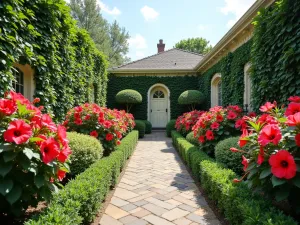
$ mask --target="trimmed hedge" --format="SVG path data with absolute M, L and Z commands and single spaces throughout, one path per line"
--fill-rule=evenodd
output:
M 243 174 L 242 157 L 243 154 L 239 152 L 234 152 L 236 153 L 231 152 L 230 148 L 232 147 L 240 149 L 239 145 L 238 144 L 239 137 L 232 137 L 221 141 L 216 145 L 215 150 L 215 158 L 217 162 L 224 164 L 224 166 L 232 170 L 236 173 L 240 175 L 242 175 Z
M 171 137 L 171 132 L 174 130 L 176 130 L 175 126 L 176 122 L 177 121 L 173 119 L 169 121 L 166 126 L 166 133 L 167 137 Z
M 92 222 L 100 207 L 111 187 L 117 183 L 121 169 L 123 168 L 127 160 L 134 150 L 138 139 L 138 131 L 131 131 L 122 141 L 122 142 L 110 156 L 102 159 L 94 163 L 90 167 L 67 184 L 64 189 L 60 190 L 57 194 L 55 194 L 52 201 L 46 211 L 40 214 L 38 218 L 26 222 L 25 225 L 35 225 L 39 224 L 50 225 L 78 225 L 82 223 L 87 224 Z
M 145 134 L 146 129 L 146 125 L 145 125 L 144 121 L 140 120 L 135 120 L 136 126 L 135 125 L 134 130 L 138 130 L 139 134 L 139 138 L 143 138 Z
M 196 146 L 199 146 L 199 142 L 197 138 L 194 137 L 194 132 L 193 131 L 189 133 L 186 135 L 186 140 L 190 142 L 192 144 Z
M 143 120 L 144 124 L 145 122 L 146 128 L 145 133 L 147 134 L 151 134 L 152 132 L 152 126 L 151 122 L 147 120 Z
M 91 165 L 98 160 L 103 156 L 103 148 L 100 142 L 95 138 L 88 135 L 81 134 L 74 132 L 68 132 L 67 134 L 67 138 L 69 141 L 69 145 L 72 151 L 72 153 L 70 157 L 71 162 L 70 166 L 71 174 L 72 175 L 74 176 L 83 172 L 84 171 Z
M 224 213 L 225 217 L 234 225 L 296 225 L 297 223 L 290 217 L 285 215 L 279 210 L 272 206 L 272 203 L 258 195 L 253 194 L 247 186 L 245 182 L 237 183 L 233 183 L 233 179 L 237 177 L 237 176 L 232 170 L 224 168 L 221 164 L 216 162 L 205 153 L 200 151 L 177 132 L 173 130 L 172 134 L 173 144 L 189 167 L 192 169 L 193 175 L 198 170 L 199 173 L 194 177 L 200 178 L 202 187 L 206 192 L 210 199 L 214 200 L 217 205 L 219 210 Z M 191 165 L 197 164 L 198 169 L 191 168 Z

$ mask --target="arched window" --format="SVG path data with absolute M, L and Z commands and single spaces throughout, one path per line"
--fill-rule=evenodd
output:
M 155 91 L 153 94 L 153 98 L 164 98 L 165 97 L 163 91 L 159 90 Z
M 221 78 L 221 74 L 215 74 L 212 79 L 211 84 L 211 107 L 217 106 L 217 105 L 221 106 L 222 104 L 222 87 Z
M 251 64 L 249 63 L 247 63 L 244 68 L 244 100 L 244 109 L 250 111 L 251 111 L 252 107 L 251 106 L 251 88 L 252 88 L 250 76 L 250 72 Z
M 17 68 L 13 68 L 13 72 L 14 80 L 12 81 L 12 85 L 15 91 L 15 92 L 20 93 L 23 95 L 24 95 L 24 73 L 20 70 Z
M 13 74 L 14 78 L 16 78 L 12 81 L 12 85 L 15 91 L 22 94 L 28 99 L 32 102 L 33 98 L 35 87 L 34 78 L 33 80 L 34 75 L 34 71 L 29 64 L 21 65 L 23 64 L 14 63 Z

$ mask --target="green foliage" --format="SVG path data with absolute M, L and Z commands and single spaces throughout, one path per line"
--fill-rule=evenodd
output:
M 175 126 L 176 122 L 176 121 L 177 120 L 173 119 L 169 121 L 166 126 L 166 133 L 167 137 L 171 137 L 171 134 L 172 130 L 176 130 Z
M 117 147 L 116 151 L 112 152 L 110 156 L 104 158 L 94 163 L 90 167 L 67 184 L 64 189 L 54 196 L 54 198 L 48 209 L 37 218 L 26 223 L 26 225 L 48 224 L 55 225 L 67 224 L 68 225 L 79 225 L 81 219 L 85 225 L 92 222 L 108 192 L 109 192 L 110 188 L 116 184 L 121 170 L 124 167 L 126 160 L 134 151 L 138 138 L 138 131 L 132 131 L 123 139 L 121 144 Z M 58 216 L 58 211 L 60 208 L 63 215 Z
M 195 76 L 161 76 L 163 77 L 155 76 L 118 76 L 110 75 L 109 83 L 108 85 L 107 104 L 109 108 L 118 108 L 122 107 L 115 101 L 115 95 L 120 91 L 126 89 L 133 89 L 139 92 L 144 100 L 142 103 L 132 107 L 131 111 L 136 119 L 143 120 L 147 120 L 148 101 L 144 101 L 148 99 L 148 91 L 150 87 L 158 83 L 164 84 L 169 88 L 170 92 L 170 110 L 171 118 L 176 118 L 184 112 L 188 110 L 186 106 L 182 106 L 178 105 L 177 101 L 180 94 L 184 91 L 188 89 L 198 89 L 198 78 Z
M 212 47 L 206 39 L 200 37 L 198 38 L 190 38 L 182 40 L 175 44 L 175 48 L 177 48 L 200 54 L 205 54 L 209 52 L 212 48 Z
M 192 131 L 193 132 L 189 132 L 186 136 L 186 140 L 192 144 L 196 146 L 199 146 L 199 140 L 198 142 L 197 138 L 194 137 L 194 132 Z
M 252 43 L 252 40 L 251 40 L 241 46 L 232 53 L 230 53 L 224 57 L 217 63 L 202 74 L 199 78 L 199 88 L 203 93 L 206 99 L 204 108 L 209 109 L 211 105 L 210 101 L 211 95 L 211 81 L 213 76 L 217 73 L 221 73 L 222 87 L 222 105 L 225 106 L 232 105 L 236 105 L 243 106 L 244 82 L 244 68 L 247 63 L 250 62 L 250 55 Z
M 35 91 L 34 96 L 40 98 L 40 105 L 45 105 L 45 111 L 54 113 L 57 120 L 61 120 L 68 109 L 76 105 L 93 100 L 93 88 L 95 102 L 101 105 L 105 105 L 106 101 L 106 96 L 107 76 L 106 71 L 107 63 L 103 54 L 97 50 L 94 43 L 86 31 L 76 27 L 75 22 L 70 15 L 70 10 L 66 5 L 65 0 L 51 0 L 47 1 L 39 0 L 9 0 L 0 2 L 0 14 L 2 18 L 0 34 L 1 37 L 0 42 L 0 95 L 3 95 L 5 91 L 12 89 L 11 82 L 14 78 L 12 74 L 14 67 L 14 63 L 29 64 L 34 70 Z
M 236 148 L 240 148 L 238 144 L 239 137 L 231 137 L 219 142 L 216 146 L 215 149 L 215 157 L 217 162 L 221 163 L 227 167 L 228 168 L 232 170 L 236 173 L 240 175 L 243 173 L 243 167 L 241 163 L 242 161 L 242 153 L 237 152 L 233 152 L 229 149 L 232 147 Z
M 138 130 L 139 132 L 139 138 L 143 138 L 145 134 L 146 129 L 146 125 L 144 121 L 140 120 L 135 120 L 136 126 L 135 125 L 134 130 Z
M 279 105 L 286 104 L 289 96 L 300 95 L 300 88 L 299 90 L 300 81 L 299 77 L 300 71 L 300 41 L 299 37 L 300 21 L 300 6 L 299 1 L 289 0 L 282 0 L 277 2 L 273 6 L 266 9 L 262 9 L 254 20 L 253 24 L 255 28 L 253 38 L 253 46 L 251 56 L 252 60 L 253 104 L 255 109 L 257 109 L 266 102 L 276 100 Z
M 152 132 L 152 125 L 150 121 L 144 120 L 142 121 L 145 123 L 146 127 L 145 134 L 151 134 Z
M 233 183 L 232 180 L 237 176 L 232 170 L 224 168 L 221 164 L 217 163 L 206 154 L 200 151 L 177 132 L 173 130 L 172 135 L 173 143 L 175 147 L 179 152 L 187 164 L 192 170 L 195 177 L 201 180 L 201 185 L 208 195 L 208 197 L 216 203 L 219 210 L 224 213 L 226 218 L 229 220 L 230 224 L 237 225 L 284 225 L 286 224 L 293 225 L 297 224 L 292 218 L 283 214 L 280 210 L 276 209 L 272 206 L 272 203 L 266 200 L 260 195 L 252 194 L 252 191 L 248 188 L 244 182 L 238 183 Z M 193 168 L 196 164 L 197 169 Z
M 203 103 L 205 99 L 204 95 L 199 91 L 197 90 L 189 90 L 182 92 L 178 99 L 178 103 L 182 105 L 190 105 L 191 107 L 191 109 L 189 110 L 194 110 L 196 105 Z
M 101 143 L 95 138 L 87 135 L 81 134 L 74 132 L 68 132 L 67 134 L 67 138 L 69 141 L 69 145 L 72 151 L 71 157 L 70 158 L 71 162 L 70 166 L 71 174 L 74 176 L 83 172 L 84 171 L 91 165 L 102 157 L 103 153 L 103 149 Z
M 127 112 L 129 112 L 133 104 L 138 104 L 142 103 L 142 97 L 140 93 L 134 90 L 130 89 L 126 89 L 117 93 L 115 99 L 117 103 L 124 104 L 126 105 Z

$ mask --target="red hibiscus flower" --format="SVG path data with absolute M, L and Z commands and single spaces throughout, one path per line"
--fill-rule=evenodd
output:
M 258 155 L 257 164 L 261 165 L 264 161 L 264 157 L 265 153 L 264 155 L 264 150 L 262 146 L 261 145 L 260 150 Z
M 282 137 L 279 127 L 276 125 L 270 124 L 272 125 L 266 125 L 261 131 L 258 138 L 258 141 L 260 145 L 265 146 L 270 143 L 272 143 L 275 145 L 277 145 L 280 141 Z
M 244 119 L 240 119 L 238 120 L 237 120 L 235 124 L 235 128 L 245 129 L 247 126 L 246 121 L 245 123 Z
M 220 126 L 219 123 L 215 122 L 211 124 L 211 129 L 213 130 L 217 130 L 219 127 Z
M 38 135 L 38 139 L 39 138 L 41 139 L 37 141 L 36 144 L 39 146 L 41 146 L 42 142 L 48 139 L 47 138 L 46 136 L 41 134 L 42 135 Z
M 248 159 L 244 157 L 246 156 L 242 155 L 242 164 L 244 165 L 243 170 L 246 171 L 248 167 Z
M 273 117 L 268 114 L 262 114 L 257 121 L 262 124 L 266 123 L 267 124 L 278 124 L 278 122 L 273 118 L 275 117 Z
M 98 137 L 98 134 L 96 130 L 94 130 L 90 132 L 90 136 L 92 136 L 96 138 Z
M 300 112 L 300 103 L 297 103 L 293 102 L 289 104 L 286 110 L 285 115 L 288 116 L 293 115 L 299 112 Z
M 17 101 L 21 103 L 22 104 L 29 105 L 31 104 L 29 100 L 24 97 L 21 93 L 17 93 L 12 91 L 10 91 L 10 94 L 9 92 L 11 98 L 12 98 L 13 101 L 17 102 Z
M 227 119 L 232 120 L 234 120 L 237 116 L 237 114 L 235 112 L 231 111 L 229 111 L 227 117 Z
M 13 114 L 17 109 L 16 103 L 12 100 L 8 99 L 0 99 L 0 114 L 3 114 L 8 116 Z
M 60 182 L 61 181 L 64 179 L 64 178 L 66 174 L 66 172 L 62 170 L 58 170 L 57 175 L 57 176 Z
M 254 112 L 249 112 L 248 115 L 250 117 L 256 117 L 256 113 Z
M 109 121 L 105 121 L 103 124 L 103 126 L 107 129 L 109 129 L 112 125 L 113 124 Z
M 206 136 L 205 134 L 207 140 L 214 140 L 214 135 L 212 131 L 211 130 L 207 130 L 206 132 Z
M 64 126 L 60 125 L 58 125 L 57 132 L 57 136 L 59 141 L 64 145 L 66 145 L 68 143 L 66 129 Z
M 17 144 L 21 144 L 27 142 L 29 138 L 30 138 L 32 134 L 32 130 L 29 124 L 26 123 L 22 120 L 15 120 L 11 122 L 10 123 L 7 130 L 4 132 L 3 136 L 5 141 L 8 142 L 13 142 Z
M 201 135 L 203 136 L 199 136 L 198 140 L 202 143 L 206 142 L 205 141 L 205 136 Z
M 249 136 L 247 129 L 245 129 L 244 128 L 243 133 L 239 139 L 238 143 L 241 148 L 245 146 L 248 142 L 248 134 Z
M 300 147 L 300 134 L 297 134 L 295 137 L 295 141 L 297 146 Z
M 109 133 L 105 135 L 107 136 L 104 138 L 108 141 L 114 140 L 112 139 L 114 138 L 113 134 Z
M 300 103 L 300 96 L 292 96 L 287 99 L 291 102 L 293 102 Z
M 273 104 L 270 102 L 266 102 L 265 105 L 264 105 L 260 107 L 260 111 L 264 112 L 268 112 L 274 108 L 274 106 L 275 108 L 277 103 L 274 101 Z
M 72 152 L 69 146 L 67 145 L 65 145 L 61 151 L 60 151 L 58 156 L 57 157 L 58 160 L 63 163 L 67 160 L 69 156 Z
M 82 124 L 82 120 L 81 119 L 77 119 L 77 117 L 74 122 L 76 125 L 81 125 Z
M 55 132 L 57 131 L 57 128 L 54 122 L 53 122 L 51 117 L 47 114 L 43 114 L 41 118 L 41 125 L 49 129 L 50 131 Z
M 300 124 L 300 112 L 299 112 L 297 113 L 296 113 L 293 115 L 288 116 L 286 123 L 288 126 L 299 126 Z
M 218 114 L 216 117 L 216 121 L 218 122 L 222 122 L 224 118 L 223 117 L 222 115 Z
M 47 164 L 51 162 L 57 157 L 60 152 L 59 147 L 59 145 L 56 140 L 52 137 L 49 138 L 41 144 L 40 149 L 42 155 L 42 159 L 45 164 Z
M 288 151 L 284 150 L 280 150 L 275 154 L 271 155 L 270 160 L 269 158 L 269 163 L 271 166 L 271 171 L 273 175 L 279 178 L 282 178 L 289 179 L 293 178 L 296 174 L 297 169 L 296 164 L 293 157 Z

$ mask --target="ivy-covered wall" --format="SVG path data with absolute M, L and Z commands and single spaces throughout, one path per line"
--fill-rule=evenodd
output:
M 0 54 L 0 97 L 6 91 L 11 89 L 11 81 L 14 79 L 12 73 L 14 63 L 29 64 L 35 71 L 34 79 L 36 87 L 34 97 L 39 97 L 41 100 L 40 104 L 45 106 L 45 111 L 54 113 L 56 119 L 61 120 L 67 111 L 74 106 L 92 100 L 92 87 L 95 86 L 95 102 L 101 105 L 105 105 L 106 101 L 107 76 L 106 69 L 107 65 L 105 57 L 102 53 L 97 50 L 94 43 L 86 31 L 78 28 L 75 23 L 70 14 L 70 9 L 66 5 L 64 0 L 8 0 L 4 1 L 0 1 Z
M 244 68 L 247 63 L 250 62 L 250 55 L 251 51 L 252 39 L 241 46 L 232 53 L 229 53 L 213 66 L 202 74 L 199 75 L 199 90 L 203 92 L 207 100 L 205 106 L 206 109 L 210 108 L 211 104 L 210 100 L 211 92 L 211 81 L 213 76 L 217 73 L 221 73 L 222 89 L 222 102 L 224 106 L 235 104 L 243 106 L 244 82 Z
M 282 0 L 277 2 L 271 7 L 265 10 L 261 10 L 259 15 L 254 20 L 255 29 L 253 38 L 252 59 L 252 64 L 253 100 L 253 104 L 256 109 L 262 104 L 267 101 L 271 101 L 276 100 L 279 104 L 279 105 L 287 103 L 287 97 L 295 95 L 300 95 L 300 10 L 300 1 L 294 0 Z
M 170 96 L 171 118 L 175 119 L 184 112 L 189 110 L 188 108 L 178 104 L 178 98 L 181 93 L 186 90 L 193 89 L 198 89 L 197 78 L 196 76 L 161 76 L 163 77 L 155 76 L 120 76 L 110 75 L 109 77 L 107 99 L 107 103 L 108 107 L 113 108 L 123 108 L 123 106 L 116 103 L 115 99 L 115 95 L 120 91 L 124 89 L 133 89 L 137 91 L 141 94 L 143 99 L 142 104 L 133 107 L 131 111 L 134 115 L 136 119 L 146 120 L 147 118 L 148 97 L 147 96 L 149 88 L 155 84 L 160 83 L 165 85 L 169 88 L 170 92 Z

